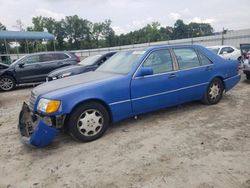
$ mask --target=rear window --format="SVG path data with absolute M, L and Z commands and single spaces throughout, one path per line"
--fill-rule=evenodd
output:
M 209 50 L 215 53 L 215 54 L 219 54 L 218 53 L 220 49 L 221 48 L 206 48 Z
M 199 53 L 199 54 L 202 66 L 203 65 L 208 65 L 212 64 L 212 60 L 211 62 L 205 55 L 200 52 Z

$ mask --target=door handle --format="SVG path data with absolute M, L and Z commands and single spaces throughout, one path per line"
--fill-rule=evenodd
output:
M 168 78 L 172 79 L 170 78 L 176 78 L 177 77 L 176 74 L 172 73 L 168 75 Z
M 56 64 L 61 65 L 63 64 L 63 62 L 59 62 Z
M 209 66 L 208 67 L 207 66 L 205 70 L 207 71 L 209 71 L 213 70 L 213 68 Z

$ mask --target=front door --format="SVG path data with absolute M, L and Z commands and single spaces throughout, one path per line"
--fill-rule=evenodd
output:
M 150 53 L 150 54 L 144 62 L 142 67 L 151 67 L 153 70 L 153 75 L 146 76 L 142 77 L 136 77 L 136 76 L 132 79 L 131 86 L 131 92 L 132 106 L 134 114 L 138 114 L 151 111 L 165 107 L 173 105 L 178 101 L 178 98 L 174 91 L 179 88 L 176 82 L 176 77 L 173 71 L 173 61 L 169 49 L 159 49 L 161 50 L 156 50 Z
M 39 81 L 39 77 L 41 69 L 40 55 L 31 55 L 22 59 L 21 62 L 17 63 L 15 67 L 16 76 L 18 79 L 20 83 L 26 83 Z

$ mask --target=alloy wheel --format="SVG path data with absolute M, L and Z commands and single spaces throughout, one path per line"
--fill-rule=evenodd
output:
M 5 77 L 4 77 L 0 79 L 0 87 L 2 90 L 7 91 L 12 89 L 14 85 L 13 81 L 9 78 Z
M 99 133 L 102 128 L 104 123 L 104 119 L 103 116 L 98 110 L 94 109 L 89 109 L 85 111 L 80 115 L 80 116 L 77 122 L 77 127 L 80 133 L 85 136 L 94 136 Z

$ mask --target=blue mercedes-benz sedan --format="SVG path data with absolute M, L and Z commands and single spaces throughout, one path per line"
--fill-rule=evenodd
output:
M 174 45 L 170 46 L 156 46 L 145 49 L 122 51 L 116 54 L 103 64 L 95 71 L 58 80 L 43 84 L 37 87 L 32 90 L 29 104 L 24 103 L 19 116 L 19 125 L 18 125 L 22 140 L 26 143 L 40 147 L 48 145 L 56 136 L 60 128 L 67 130 L 72 137 L 80 141 L 92 141 L 102 136 L 105 132 L 110 124 L 131 117 L 144 113 L 196 100 L 200 100 L 209 105 L 217 104 L 221 99 L 223 94 L 235 86 L 240 81 L 240 75 L 238 72 L 238 61 L 226 60 L 220 57 L 202 46 L 196 45 Z

